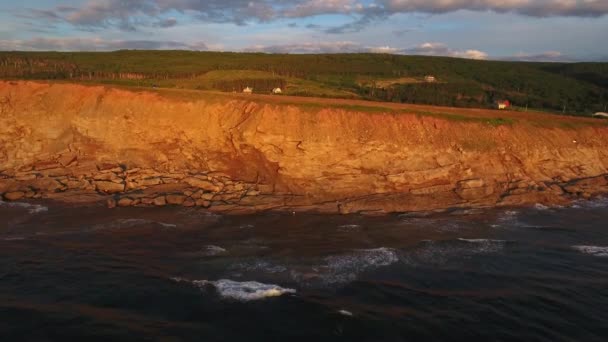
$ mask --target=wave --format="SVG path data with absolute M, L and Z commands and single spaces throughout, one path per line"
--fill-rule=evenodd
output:
M 208 246 L 204 246 L 202 250 L 202 254 L 205 256 L 216 256 L 218 255 L 227 253 L 227 250 L 221 247 L 213 245 L 206 245 Z
M 158 225 L 164 228 L 176 228 L 178 225 L 173 224 L 143 219 L 120 219 L 107 223 L 98 224 L 93 226 L 91 230 L 121 229 L 130 228 L 142 225 Z
M 394 249 L 382 247 L 383 248 L 355 250 L 351 253 L 343 255 L 333 255 L 324 258 L 322 263 L 304 268 L 292 269 L 290 273 L 293 280 L 310 285 L 336 285 L 345 284 L 356 280 L 361 273 L 390 265 L 399 261 L 399 257 Z
M 352 317 L 355 315 L 352 312 L 342 309 L 338 311 L 339 314 L 350 317 Z
M 26 240 L 26 237 L 19 236 L 16 236 L 12 237 L 7 237 L 1 239 L 4 241 L 17 241 Z
M 486 244 L 487 243 L 505 243 L 508 241 L 504 240 L 486 239 L 472 239 L 458 238 L 459 241 L 467 242 L 472 243 Z
M 582 253 L 587 254 L 598 257 L 608 257 L 608 247 L 598 246 L 572 246 L 572 248 Z
M 570 208 L 581 209 L 597 209 L 604 208 L 608 207 L 608 198 L 604 197 L 600 197 L 592 200 L 579 200 L 574 202 L 570 207 Z
M 346 225 L 342 225 L 338 226 L 338 229 L 342 231 L 348 231 L 357 230 L 361 228 L 361 225 L 353 224 L 344 224 Z
M 221 297 L 241 301 L 247 301 L 260 300 L 272 297 L 278 297 L 287 294 L 296 294 L 296 289 L 285 288 L 272 284 L 266 284 L 254 281 L 248 281 L 240 282 L 227 279 L 221 279 L 216 281 L 200 280 L 189 281 L 182 278 L 171 278 L 175 281 L 180 282 L 187 282 L 203 290 L 210 286 L 214 287 Z
M 477 255 L 500 253 L 509 241 L 503 240 L 481 239 L 468 239 L 460 238 L 455 240 L 429 241 L 424 241 L 417 247 L 402 254 L 401 261 L 406 264 L 414 267 L 428 265 L 443 265 L 455 263 L 468 259 Z
M 1 200 L 0 201 L 0 206 L 5 206 L 15 208 L 25 209 L 31 214 L 36 214 L 48 211 L 48 207 L 36 204 L 33 204 L 21 202 L 5 202 Z

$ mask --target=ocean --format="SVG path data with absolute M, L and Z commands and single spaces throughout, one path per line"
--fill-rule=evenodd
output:
M 241 216 L 218 215 L 194 208 L 133 208 L 69 207 L 42 201 L 36 204 L 0 202 L 0 341 L 554 341 L 608 341 L 608 199 L 577 202 L 570 206 L 462 211 L 440 214 L 411 214 L 378 216 L 269 213 Z

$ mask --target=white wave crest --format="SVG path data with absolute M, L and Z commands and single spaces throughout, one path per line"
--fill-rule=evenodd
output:
M 355 315 L 352 312 L 342 309 L 337 312 L 340 313 L 342 315 L 350 317 L 352 317 Z
M 201 280 L 190 281 L 186 279 L 177 277 L 171 279 L 177 282 L 188 282 L 199 288 L 204 289 L 208 286 L 213 286 L 222 297 L 240 301 L 246 301 L 259 300 L 271 297 L 276 297 L 288 294 L 296 294 L 296 289 L 284 288 L 277 285 L 260 283 L 261 282 L 251 281 L 240 282 L 227 279 L 222 279 L 215 281 Z
M 204 246 L 202 250 L 203 255 L 208 256 L 214 256 L 222 254 L 227 253 L 227 250 L 221 247 L 213 245 L 206 245 L 208 246 Z
M 15 208 L 25 209 L 31 214 L 36 214 L 48 211 L 48 207 L 36 204 L 33 204 L 21 202 L 5 202 L 1 200 L 0 201 L 0 205 Z
M 361 225 L 353 224 L 344 224 L 346 225 L 341 225 L 337 228 L 340 230 L 345 231 L 349 231 L 356 230 L 361 228 Z
M 582 253 L 587 254 L 598 257 L 608 257 L 608 247 L 596 246 L 572 246 L 572 248 Z

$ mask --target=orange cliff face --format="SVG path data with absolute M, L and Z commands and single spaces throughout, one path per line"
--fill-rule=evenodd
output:
M 356 102 L 340 100 L 253 96 L 244 97 L 200 92 L 122 90 L 117 88 L 56 83 L 0 82 L 0 191 L 6 200 L 29 198 L 51 198 L 64 201 L 90 201 L 107 200 L 110 206 L 178 205 L 207 207 L 211 210 L 245 212 L 272 209 L 378 213 L 478 207 L 561 203 L 580 197 L 590 197 L 608 192 L 608 126 L 601 120 L 535 114 Z M 507 116 L 511 121 L 497 120 L 497 115 Z

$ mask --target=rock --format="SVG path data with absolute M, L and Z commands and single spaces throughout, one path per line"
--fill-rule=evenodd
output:
M 251 189 L 247 191 L 246 196 L 256 196 L 260 195 L 260 191 L 252 189 Z
M 145 205 L 150 205 L 154 204 L 154 198 L 151 198 L 145 197 L 141 199 L 141 203 Z
M 111 209 L 116 207 L 117 204 L 115 199 L 111 198 L 106 201 L 106 203 L 107 207 Z
M 133 182 L 136 186 L 137 187 L 147 187 L 162 184 L 162 179 L 159 177 L 150 177 L 152 178 L 138 179 Z
M 154 198 L 153 202 L 155 206 L 165 206 L 167 204 L 165 196 L 161 196 Z
M 29 185 L 32 189 L 38 190 L 52 192 L 59 190 L 64 187 L 63 185 L 51 178 L 38 178 L 28 183 L 30 184 Z
M 166 200 L 168 204 L 176 205 L 180 205 L 183 204 L 187 197 L 183 195 L 179 195 L 173 194 L 172 195 L 168 195 L 166 196 Z
M 196 199 L 196 205 L 199 206 L 207 208 L 211 206 L 211 202 L 207 200 L 202 199 L 198 199 L 197 201 Z
M 214 192 L 218 192 L 222 189 L 221 188 L 213 183 L 207 180 L 203 180 L 198 178 L 193 177 L 189 177 L 182 180 L 186 183 L 193 187 L 194 187 L 208 191 Z
M 66 167 L 70 166 L 72 164 L 77 161 L 77 155 L 73 153 L 69 153 L 63 155 L 57 159 L 57 162 L 63 166 Z
M 438 193 L 451 191 L 454 189 L 452 184 L 448 184 L 446 185 L 438 185 L 421 188 L 416 189 L 412 189 L 410 192 L 415 195 L 428 195 Z
M 187 190 L 185 192 L 184 190 L 184 195 L 189 196 L 187 197 L 191 197 L 193 195 L 193 191 Z
M 213 193 L 204 193 L 201 195 L 201 199 L 205 200 L 210 201 L 217 195 Z
M 101 172 L 107 171 L 108 172 L 113 172 L 118 173 L 123 172 L 123 168 L 118 164 L 110 163 L 103 163 L 97 165 L 97 169 Z
M 114 173 L 112 172 L 108 172 L 106 173 L 99 173 L 94 176 L 93 179 L 99 181 L 111 181 L 117 183 L 122 183 L 124 180 Z
M 457 187 L 461 189 L 465 189 L 478 188 L 485 186 L 485 181 L 482 179 L 468 179 L 470 180 L 465 180 L 458 182 Z
M 16 174 L 15 175 L 15 179 L 21 181 L 27 181 L 32 180 L 37 178 L 37 175 L 34 173 L 24 173 L 20 172 Z
M 125 187 L 125 185 L 109 181 L 97 181 L 93 184 L 95 184 L 97 190 L 101 192 L 108 193 L 118 193 L 124 191 Z
M 203 190 L 199 190 L 195 192 L 190 196 L 190 197 L 196 200 L 196 199 L 200 199 L 203 196 L 204 192 Z
M 67 188 L 70 189 L 84 189 L 91 185 L 90 184 L 87 180 L 68 180 L 66 183 Z
M 9 192 L 4 194 L 4 198 L 9 201 L 15 201 L 23 198 L 24 196 L 25 198 L 25 193 L 20 191 L 16 191 L 14 192 Z
M 124 197 L 120 199 L 117 204 L 118 204 L 119 207 L 127 207 L 133 205 L 133 201 L 134 202 L 131 198 L 128 197 Z
M 185 207 L 191 207 L 196 206 L 196 203 L 194 199 L 190 198 L 186 198 L 182 204 Z
M 32 191 L 29 191 L 25 192 L 25 197 L 28 198 L 34 198 L 36 194 L 36 192 Z
M 59 163 L 52 161 L 41 161 L 43 162 L 38 162 L 34 164 L 34 169 L 39 171 L 43 170 L 47 170 L 52 169 L 61 168 L 61 166 Z

